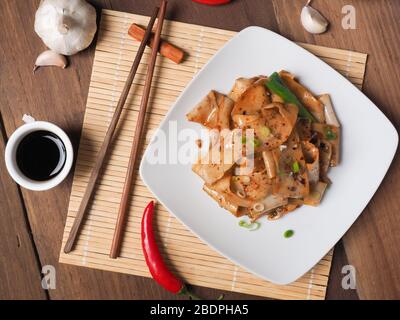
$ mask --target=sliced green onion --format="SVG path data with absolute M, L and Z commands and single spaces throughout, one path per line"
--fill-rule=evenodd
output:
M 254 138 L 251 142 L 254 147 L 256 148 L 261 146 L 262 144 L 260 140 L 256 138 Z
M 289 238 L 293 236 L 294 235 L 294 231 L 292 230 L 288 230 L 284 232 L 284 236 L 285 238 Z
M 254 231 L 258 229 L 259 229 L 259 228 L 261 224 L 258 222 L 249 223 L 244 220 L 240 220 L 242 221 L 239 221 L 239 226 L 242 227 L 243 227 L 250 230 L 250 231 Z
M 265 139 L 271 134 L 271 130 L 267 127 L 266 126 L 262 126 L 259 130 L 259 135 L 264 139 Z
M 260 140 L 256 138 L 249 140 L 249 143 L 255 148 L 260 147 L 262 144 Z M 245 136 L 243 137 L 242 138 L 242 144 L 246 144 L 247 142 L 247 140 Z
M 269 78 L 265 85 L 267 86 L 269 90 L 281 97 L 285 102 L 297 105 L 299 109 L 299 117 L 308 119 L 312 122 L 316 121 L 315 120 L 314 116 L 307 110 L 299 100 L 284 83 L 277 72 L 274 72 Z
M 296 161 L 295 161 L 292 166 L 293 172 L 294 173 L 298 173 L 300 170 L 300 166 L 298 162 Z
M 334 140 L 338 137 L 337 136 L 330 128 L 326 128 L 325 131 L 325 135 L 326 139 L 330 140 Z

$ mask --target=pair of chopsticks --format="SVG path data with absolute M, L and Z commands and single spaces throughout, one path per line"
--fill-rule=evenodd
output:
M 158 23 L 156 28 L 150 61 L 148 67 L 138 118 L 127 171 L 116 225 L 112 244 L 110 252 L 110 257 L 115 259 L 119 255 L 122 237 L 129 201 L 129 197 L 134 176 L 134 170 L 144 125 L 145 116 L 148 103 L 157 55 L 161 39 L 161 33 L 165 16 L 167 1 L 161 0 L 161 7 L 156 7 L 145 32 L 129 74 L 123 89 L 102 145 L 98 153 L 90 178 L 68 238 L 64 248 L 64 252 L 68 253 L 72 251 L 77 237 L 81 227 L 98 178 L 108 149 L 109 149 L 114 133 L 134 79 L 145 49 L 152 35 L 152 29 L 158 15 Z

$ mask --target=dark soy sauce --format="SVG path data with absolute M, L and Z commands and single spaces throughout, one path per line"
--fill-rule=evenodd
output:
M 54 177 L 59 173 L 60 173 L 64 166 L 66 158 L 66 152 L 65 147 L 61 139 L 56 135 L 48 131 L 35 131 L 25 136 L 18 145 L 16 155 L 17 164 L 22 173 L 27 177 L 33 180 L 40 181 L 48 180 Z

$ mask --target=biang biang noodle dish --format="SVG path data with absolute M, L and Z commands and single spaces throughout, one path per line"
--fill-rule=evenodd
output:
M 259 76 L 251 78 L 240 78 L 236 80 L 231 90 L 227 95 L 211 90 L 194 109 L 187 114 L 187 119 L 200 124 L 210 131 L 210 140 L 206 152 L 202 152 L 191 168 L 204 182 L 203 190 L 216 201 L 219 205 L 238 217 L 246 215 L 253 221 L 265 215 L 271 220 L 278 219 L 303 205 L 318 206 L 321 202 L 327 187 L 331 182 L 328 176 L 329 168 L 339 165 L 340 133 L 340 126 L 328 94 L 315 96 L 290 73 L 286 71 L 281 71 L 270 76 Z

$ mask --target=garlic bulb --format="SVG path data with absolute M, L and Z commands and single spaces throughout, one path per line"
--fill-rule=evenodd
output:
M 87 48 L 92 41 L 97 29 L 96 20 L 96 11 L 93 6 L 83 0 L 42 0 L 35 16 L 35 31 L 43 41 L 47 47 L 57 53 L 65 55 L 72 55 Z
M 305 6 L 303 8 L 301 12 L 301 21 L 304 28 L 309 32 L 315 34 L 319 34 L 325 32 L 329 24 L 327 20 L 322 16 L 320 12 L 310 6 L 310 4 L 311 0 L 309 0 Z
M 39 67 L 48 66 L 56 66 L 64 69 L 67 65 L 67 61 L 66 57 L 51 50 L 47 50 L 43 52 L 37 57 L 33 71 L 33 74 Z

